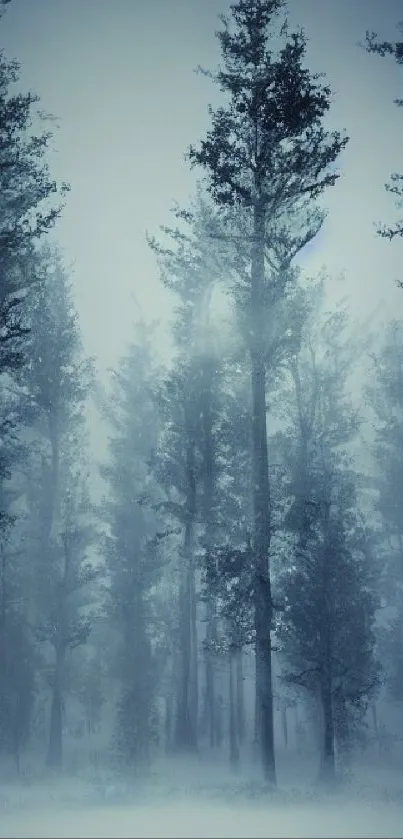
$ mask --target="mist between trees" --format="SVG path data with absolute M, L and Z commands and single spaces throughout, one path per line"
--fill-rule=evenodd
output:
M 403 701 L 403 331 L 400 320 L 375 337 L 352 323 L 346 303 L 327 309 L 327 290 L 334 280 L 325 272 L 310 278 L 298 267 L 298 254 L 318 235 L 325 218 L 320 199 L 339 177 L 338 162 L 349 138 L 324 126 L 333 94 L 325 79 L 311 73 L 305 64 L 306 35 L 289 30 L 282 0 L 238 0 L 220 22 L 221 66 L 210 77 L 222 92 L 222 106 L 210 111 L 207 135 L 188 150 L 188 162 L 200 172 L 199 188 L 186 207 L 175 206 L 169 223 L 148 234 L 161 280 L 174 299 L 173 360 L 165 366 L 158 354 L 158 326 L 137 322 L 131 345 L 107 383 L 97 383 L 94 361 L 84 357 L 69 268 L 46 236 L 62 211 L 68 186 L 53 181 L 46 160 L 51 137 L 34 96 L 13 93 L 19 67 L 0 56 L 0 390 L 0 748 L 8 772 L 30 777 L 45 767 L 143 777 L 164 754 L 227 760 L 234 773 L 252 759 L 268 784 L 277 784 L 276 758 L 306 766 L 314 781 L 330 784 L 364 755 L 380 761 L 402 761 Z M 87 407 L 92 399 L 108 430 L 108 456 L 98 467 L 105 493 L 101 504 L 93 498 L 90 467 L 91 428 Z M 366 48 L 401 61 L 401 44 L 381 44 L 370 34 Z M 389 238 L 401 235 L 400 223 L 380 233 Z M 399 199 L 399 174 L 388 189 Z M 213 305 L 220 296 L 222 316 Z

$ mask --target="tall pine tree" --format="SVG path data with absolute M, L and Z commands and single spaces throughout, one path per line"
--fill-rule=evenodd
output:
M 190 161 L 205 168 L 209 190 L 217 204 L 224 207 L 240 205 L 250 213 L 250 279 L 248 300 L 250 371 L 252 395 L 252 409 L 255 587 L 256 687 L 260 710 L 262 759 L 265 776 L 274 784 L 276 779 L 274 750 L 271 639 L 273 612 L 269 566 L 271 515 L 266 422 L 266 352 L 265 337 L 270 284 L 279 277 L 292 256 L 318 232 L 322 218 L 311 212 L 310 201 L 335 182 L 337 177 L 332 165 L 347 141 L 338 134 L 325 131 L 321 122 L 330 105 L 330 90 L 304 68 L 306 42 L 302 31 L 288 34 L 286 24 L 279 33 L 276 27 L 283 4 L 280 0 L 240 0 L 231 6 L 231 21 L 222 17 L 223 28 L 218 34 L 224 64 L 213 77 L 230 102 L 226 105 L 210 111 L 212 126 L 198 148 L 190 148 Z M 282 243 L 279 271 L 272 272 L 266 260 L 267 247 L 273 247 L 280 239 Z M 283 42 L 277 51 L 274 44 L 275 33 Z

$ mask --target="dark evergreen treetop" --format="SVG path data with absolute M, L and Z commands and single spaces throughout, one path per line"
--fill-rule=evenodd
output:
M 191 147 L 188 154 L 192 164 L 199 164 L 209 171 L 209 190 L 217 202 L 230 205 L 238 200 L 248 207 L 254 205 L 258 199 L 273 213 L 292 205 L 302 197 L 315 197 L 326 187 L 334 184 L 338 176 L 331 166 L 348 141 L 338 132 L 326 131 L 320 122 L 330 107 L 331 89 L 320 83 L 318 74 L 312 74 L 303 66 L 306 50 L 306 39 L 302 30 L 289 34 L 286 21 L 278 28 L 278 16 L 284 5 L 282 0 L 238 0 L 231 8 L 232 28 L 228 18 L 222 16 L 223 29 L 216 34 L 220 41 L 223 63 L 215 74 L 206 72 L 229 98 L 228 104 L 210 111 L 212 126 L 197 148 Z M 276 35 L 279 48 L 271 43 Z
M 398 41 L 394 42 L 388 41 L 377 41 L 377 33 L 367 31 L 366 36 L 366 47 L 368 52 L 376 53 L 383 57 L 387 55 L 392 55 L 398 64 L 403 64 L 403 41 Z M 403 24 L 401 22 L 397 27 L 403 32 Z
M 8 60 L 0 49 L 0 271 L 1 281 L 0 304 L 0 371 L 16 370 L 24 363 L 26 355 L 25 338 L 28 331 L 24 303 L 28 288 L 37 281 L 36 263 L 33 258 L 35 242 L 52 227 L 60 213 L 67 184 L 58 185 L 51 175 L 46 158 L 52 135 L 48 130 L 42 130 L 44 116 L 34 108 L 40 99 L 31 92 L 25 94 L 16 92 L 12 89 L 19 79 L 19 66 L 17 62 Z M 5 3 L 0 3 L 0 18 Z
M 370 33 L 367 30 L 365 47 L 368 52 L 377 54 L 383 57 L 389 55 L 393 56 L 399 65 L 403 65 L 403 41 L 379 41 L 375 32 Z M 386 190 L 396 196 L 396 205 L 400 210 L 403 205 L 403 174 L 394 172 L 390 178 L 390 182 L 385 185 Z M 396 236 L 403 236 L 403 219 L 399 219 L 394 226 L 379 225 L 377 233 L 382 237 L 391 240 Z M 393 101 L 399 107 L 403 106 L 403 98 L 398 98 Z M 403 23 L 399 23 L 397 28 L 403 33 Z M 398 286 L 403 287 L 402 281 L 398 281 Z

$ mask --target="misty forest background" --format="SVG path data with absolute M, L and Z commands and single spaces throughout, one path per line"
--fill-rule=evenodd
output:
M 95 360 L 84 357 L 69 265 L 49 234 L 62 212 L 69 186 L 53 181 L 48 158 L 52 126 L 34 94 L 18 92 L 19 65 L 0 53 L 0 731 L 1 773 L 27 782 L 52 772 L 113 772 L 141 778 L 160 761 L 185 756 L 239 770 L 252 762 L 267 783 L 299 764 L 313 780 L 332 781 L 363 758 L 403 769 L 403 323 L 397 318 L 380 334 L 354 321 L 344 300 L 330 309 L 326 295 L 337 279 L 325 271 L 308 277 L 298 264 L 300 252 L 321 232 L 326 194 L 336 183 L 347 135 L 328 126 L 333 94 L 325 78 L 313 74 L 306 65 L 304 32 L 290 30 L 282 0 L 238 0 L 218 23 L 221 66 L 210 75 L 221 93 L 221 106 L 210 110 L 208 132 L 187 151 L 188 164 L 198 170 L 199 186 L 186 207 L 176 206 L 160 229 L 147 233 L 158 275 L 174 302 L 173 355 L 165 364 L 158 353 L 159 325 L 136 320 L 131 344 L 106 383 L 97 378 Z M 91 426 L 95 411 L 108 429 L 108 457 L 98 466 L 104 492 L 101 504 L 92 491 L 90 462 Z M 387 240 L 403 236 L 403 223 L 398 217 L 403 175 L 393 174 L 388 186 L 397 221 L 377 232 Z M 382 42 L 364 31 L 362 48 L 403 64 L 403 42 Z

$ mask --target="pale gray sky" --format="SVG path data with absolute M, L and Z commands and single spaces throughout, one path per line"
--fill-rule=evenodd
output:
M 137 311 L 131 295 L 136 294 L 146 317 L 166 319 L 170 301 L 159 285 L 155 260 L 145 241 L 145 231 L 156 232 L 159 224 L 169 222 L 169 209 L 175 199 L 185 205 L 193 189 L 196 175 L 190 172 L 183 155 L 188 145 L 204 136 L 208 123 L 207 104 L 218 96 L 209 80 L 192 73 L 197 64 L 213 68 L 218 61 L 217 14 L 229 8 L 223 0 L 13 0 L 1 24 L 1 42 L 9 57 L 16 57 L 22 64 L 21 85 L 39 92 L 43 108 L 58 116 L 58 126 L 52 172 L 72 185 L 66 210 L 57 227 L 56 235 L 68 258 L 75 262 L 75 285 L 86 351 L 97 356 L 101 369 L 115 364 L 124 347 Z M 346 273 L 344 291 L 350 295 L 354 314 L 365 316 L 384 299 L 390 313 L 401 317 L 403 311 L 403 293 L 395 289 L 394 278 L 402 275 L 403 241 L 391 245 L 375 236 L 373 222 L 395 216 L 392 200 L 382 190 L 391 170 L 403 170 L 403 110 L 393 105 L 393 99 L 402 94 L 403 71 L 391 60 L 370 56 L 356 46 L 367 30 L 377 30 L 383 38 L 395 36 L 395 24 L 403 17 L 401 0 L 289 0 L 292 21 L 303 25 L 309 38 L 309 57 L 312 69 L 324 71 L 337 97 L 329 120 L 336 128 L 346 128 L 352 140 L 341 162 L 342 178 L 324 199 L 330 215 L 321 234 L 305 256 L 304 267 L 312 272 L 325 263 L 332 274 Z M 335 282 L 335 297 L 340 293 L 339 284 Z

